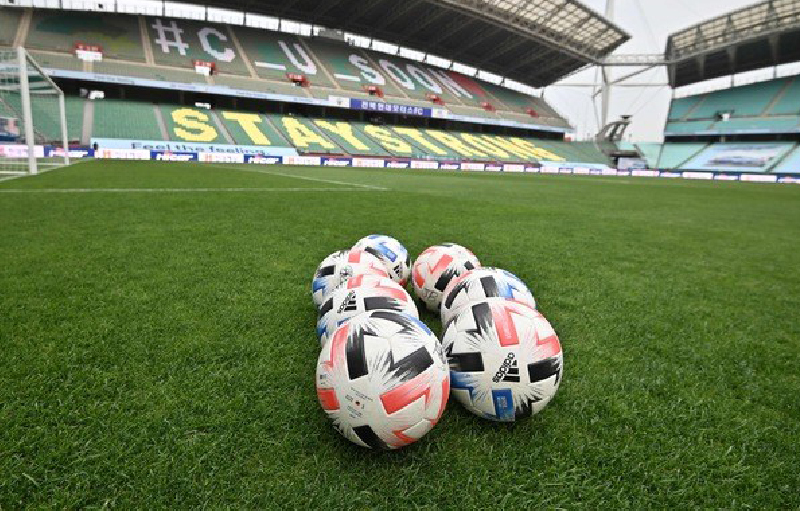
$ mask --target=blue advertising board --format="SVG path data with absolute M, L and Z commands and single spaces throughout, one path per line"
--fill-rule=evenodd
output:
M 162 161 L 177 162 L 198 161 L 198 153 L 163 151 L 151 151 L 151 160 Z
M 355 109 L 397 114 L 406 115 L 410 115 L 426 117 L 432 117 L 432 108 L 404 105 L 374 101 L 350 98 L 350 108 Z

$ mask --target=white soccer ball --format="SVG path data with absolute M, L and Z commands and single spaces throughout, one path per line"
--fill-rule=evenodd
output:
M 356 275 L 365 274 L 370 274 L 388 278 L 388 274 L 379 259 L 368 252 L 358 249 L 337 251 L 327 256 L 319 265 L 314 275 L 311 288 L 313 302 L 318 310 L 329 293 L 341 283 Z
M 380 259 L 384 264 L 391 278 L 402 286 L 406 286 L 410 273 L 410 258 L 407 250 L 399 241 L 392 237 L 385 235 L 374 234 L 364 237 L 355 244 L 353 248 L 359 248 L 368 251 Z
M 440 306 L 444 291 L 452 279 L 468 271 L 481 267 L 480 263 L 473 253 L 464 247 L 450 243 L 432 246 L 420 254 L 414 263 L 412 271 L 412 280 L 415 293 L 426 305 L 430 310 L 439 312 Z
M 335 332 L 337 328 L 352 318 L 367 311 L 378 310 L 392 310 L 405 313 L 418 319 L 418 311 L 410 295 L 398 284 L 387 278 L 382 278 L 380 282 L 374 285 L 349 288 L 348 284 L 362 276 L 358 276 L 337 287 L 328 297 L 319 310 L 319 317 L 317 325 L 317 334 L 322 347 L 331 335 Z
M 428 328 L 416 318 L 396 311 L 380 310 L 365 313 L 353 318 L 338 329 L 321 351 L 317 364 L 316 381 L 318 400 L 335 427 L 345 438 L 361 446 L 377 449 L 396 449 L 417 441 L 437 423 L 445 408 L 449 394 L 449 374 L 447 364 L 438 341 Z
M 444 292 L 440 310 L 442 325 L 447 325 L 452 318 L 464 307 L 471 303 L 481 301 L 490 298 L 503 298 L 520 302 L 535 309 L 536 303 L 532 293 L 525 284 L 513 274 L 505 270 L 489 267 L 484 267 L 467 272 L 456 278 L 452 279 Z
M 448 325 L 443 336 L 443 345 L 450 364 L 452 394 L 465 408 L 482 417 L 492 420 L 510 422 L 539 412 L 549 403 L 558 389 L 563 369 L 563 355 L 559 340 L 551 325 L 539 312 L 523 304 L 500 298 L 490 298 L 464 308 Z

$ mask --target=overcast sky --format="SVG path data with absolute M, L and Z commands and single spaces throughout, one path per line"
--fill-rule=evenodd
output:
M 616 0 L 614 22 L 632 35 L 631 40 L 617 50 L 616 54 L 635 53 L 663 53 L 668 35 L 696 23 L 754 3 L 754 0 Z M 671 89 L 665 86 L 660 88 L 626 87 L 614 87 L 609 116 L 610 121 L 625 113 L 634 115 L 630 133 L 633 141 L 658 141 L 662 139 L 664 125 L 671 97 Z M 586 88 L 573 88 L 556 86 L 545 88 L 545 98 L 571 121 L 576 129 L 576 135 L 582 138 L 588 133 L 595 134 L 598 128 L 591 98 L 591 90 Z M 649 71 L 630 81 L 666 83 L 666 71 L 662 68 Z M 563 82 L 594 82 L 596 71 L 592 69 L 569 77 Z M 587 5 L 601 13 L 605 11 L 606 0 L 581 0 Z M 614 72 L 620 76 L 636 68 L 620 68 Z M 757 79 L 757 72 L 739 78 L 743 81 Z M 771 75 L 771 70 L 759 74 Z

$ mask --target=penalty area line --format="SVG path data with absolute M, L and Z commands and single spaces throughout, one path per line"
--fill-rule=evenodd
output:
M 280 172 L 253 168 L 235 167 L 231 167 L 218 167 L 221 168 L 230 169 L 245 172 L 251 172 L 278 176 L 298 179 L 307 181 L 320 182 L 367 189 L 382 191 L 388 191 L 389 189 L 384 187 L 360 183 L 356 183 L 303 176 Z
M 318 188 L 308 187 L 304 188 L 43 188 L 39 189 L 31 188 L 0 188 L 0 193 L 249 193 L 278 192 L 374 192 L 389 191 L 385 189 L 351 188 L 340 187 Z

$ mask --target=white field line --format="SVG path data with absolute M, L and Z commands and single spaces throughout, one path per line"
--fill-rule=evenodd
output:
M 276 171 L 272 171 L 247 167 L 217 167 L 222 168 L 246 172 L 251 172 L 274 175 L 279 176 L 293 178 L 308 181 L 321 182 L 331 184 L 335 184 L 353 187 L 382 191 L 386 191 L 389 189 L 384 187 L 359 183 L 346 182 L 335 180 L 331 180 L 291 174 Z
M 294 192 L 373 192 L 388 191 L 384 189 L 350 188 L 341 187 L 317 188 L 308 187 L 304 188 L 44 188 L 40 189 L 30 188 L 0 188 L 0 193 L 219 193 Z

